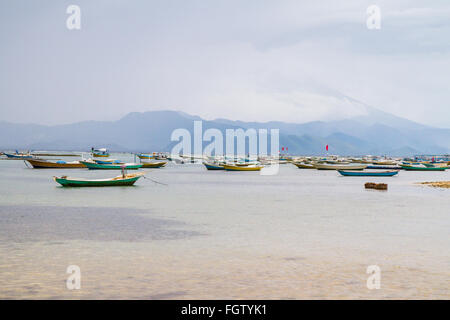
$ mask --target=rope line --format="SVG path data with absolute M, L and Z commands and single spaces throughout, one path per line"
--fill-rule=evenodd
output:
M 159 182 L 157 181 L 152 179 L 145 176 L 142 177 L 145 179 L 147 179 L 155 183 L 167 186 L 169 185 L 161 182 Z

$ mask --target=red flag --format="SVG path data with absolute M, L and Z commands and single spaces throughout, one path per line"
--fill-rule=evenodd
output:
M 326 150 L 327 152 L 329 148 L 327 144 L 326 146 Z
M 286 151 L 288 151 L 288 147 L 286 147 Z
M 282 147 L 282 151 L 284 151 L 284 147 Z

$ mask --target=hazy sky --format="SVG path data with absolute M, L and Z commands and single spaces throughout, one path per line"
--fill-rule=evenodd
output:
M 334 119 L 360 113 L 359 107 L 346 100 L 347 96 L 393 114 L 431 125 L 450 128 L 450 1 L 382 1 L 348 0 L 344 1 L 260 0 L 161 0 L 157 1 L 117 0 L 52 0 L 0 0 L 0 120 L 51 124 L 90 120 L 115 120 L 129 112 L 167 109 L 178 110 L 208 118 L 222 117 L 232 119 L 265 121 L 278 120 L 297 122 Z M 66 26 L 67 8 L 71 3 L 81 7 L 81 30 L 68 30 Z M 373 3 L 381 8 L 381 30 L 368 30 L 366 9 Z

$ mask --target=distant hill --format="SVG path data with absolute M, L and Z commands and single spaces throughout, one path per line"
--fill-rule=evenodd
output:
M 282 122 L 247 122 L 218 119 L 210 121 L 203 120 L 203 129 L 216 128 L 224 132 L 228 128 L 280 129 L 280 146 L 288 147 L 291 154 L 317 155 L 325 153 L 325 145 L 329 145 L 329 154 L 354 155 L 363 155 L 367 154 L 405 156 L 421 153 L 432 154 L 441 154 L 450 153 L 450 129 L 442 129 L 430 127 L 385 113 L 365 105 L 365 114 L 353 118 L 327 122 L 317 121 L 299 124 Z M 170 141 L 171 132 L 178 128 L 184 128 L 193 133 L 193 120 L 200 120 L 202 118 L 175 111 L 152 111 L 141 113 L 131 113 L 117 121 L 88 121 L 64 125 L 48 126 L 32 124 L 19 124 L 0 122 L 0 150 L 68 150 L 89 151 L 92 146 L 108 148 L 113 151 L 147 152 L 156 151 L 170 151 L 174 143 Z

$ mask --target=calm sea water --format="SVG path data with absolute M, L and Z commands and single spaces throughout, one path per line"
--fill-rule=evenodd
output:
M 0 298 L 101 299 L 139 298 L 147 299 L 222 299 L 383 298 L 450 298 L 450 190 L 418 185 L 414 182 L 450 180 L 450 172 L 401 172 L 393 178 L 343 177 L 333 171 L 301 170 L 290 164 L 280 166 L 279 175 L 262 177 L 256 172 L 207 171 L 202 165 L 173 165 L 160 169 L 146 169 L 148 177 L 166 184 L 162 185 L 141 178 L 134 187 L 102 188 L 61 188 L 50 178 L 54 175 L 66 175 L 78 177 L 110 177 L 120 174 L 114 171 L 62 170 L 28 170 L 23 161 L 0 161 Z M 66 289 L 66 267 L 77 264 L 81 270 L 81 290 Z M 381 289 L 369 290 L 366 285 L 368 265 L 378 265 L 381 270 Z M 389 191 L 367 191 L 362 185 L 368 181 L 389 183 Z M 114 155 L 112 157 L 132 161 L 132 156 Z

